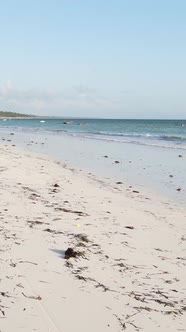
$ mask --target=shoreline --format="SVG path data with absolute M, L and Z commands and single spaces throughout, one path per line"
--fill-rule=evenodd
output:
M 184 206 L 186 202 L 186 191 L 184 173 L 185 175 L 185 160 L 186 156 L 183 150 L 165 150 L 161 148 L 136 145 L 128 143 L 120 143 L 99 141 L 88 139 L 84 139 L 76 137 L 71 137 L 64 135 L 49 135 L 42 133 L 17 132 L 13 129 L 1 133 L 1 142 L 8 146 L 15 145 L 29 151 L 44 154 L 50 158 L 56 160 L 66 163 L 70 168 L 74 168 L 86 171 L 86 173 L 91 173 L 95 176 L 107 181 L 111 181 L 112 183 L 121 182 L 125 188 L 132 189 L 148 194 L 153 192 L 155 196 L 161 196 L 166 200 L 177 203 Z
M 85 173 L 66 168 L 64 164 L 51 161 L 47 157 L 12 147 L 1 147 L 1 182 L 0 193 L 2 197 L 1 210 L 1 240 L 0 249 L 1 281 L 0 306 L 1 328 L 3 332 L 13 331 L 18 332 L 21 328 L 29 332 L 35 330 L 42 332 L 67 330 L 71 332 L 75 330 L 90 331 L 137 331 L 141 329 L 145 331 L 179 331 L 184 329 L 186 317 L 184 298 L 185 286 L 184 280 L 185 258 L 185 227 L 186 210 L 153 198 L 147 200 L 143 195 L 124 191 L 123 187 L 114 188 L 89 177 Z M 79 254 L 66 260 L 63 255 L 68 248 L 72 248 Z

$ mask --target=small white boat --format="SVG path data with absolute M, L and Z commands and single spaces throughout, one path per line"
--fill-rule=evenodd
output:
M 39 122 L 43 123 L 46 121 L 42 120 Z

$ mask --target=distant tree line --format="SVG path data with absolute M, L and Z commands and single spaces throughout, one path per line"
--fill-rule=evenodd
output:
M 0 117 L 5 117 L 3 118 L 8 117 L 6 118 L 11 117 L 11 118 L 14 117 L 33 117 L 33 115 L 24 114 L 13 112 L 7 111 L 9 112 L 4 111 L 0 111 Z

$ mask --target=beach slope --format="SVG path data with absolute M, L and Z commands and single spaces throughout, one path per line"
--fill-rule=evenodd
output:
M 0 330 L 4 332 L 37 331 L 41 332 L 52 331 L 85 332 L 104 331 L 185 331 L 186 321 L 185 251 L 186 247 L 186 210 L 173 204 L 167 203 L 157 198 L 129 190 L 119 183 L 114 187 L 76 170 L 68 169 L 64 164 L 48 160 L 42 156 L 29 153 L 13 147 L 1 147 L 0 156 L 0 193 L 1 201 L 0 220 Z

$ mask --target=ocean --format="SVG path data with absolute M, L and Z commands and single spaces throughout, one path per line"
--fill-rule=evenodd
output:
M 185 206 L 186 200 L 186 120 L 139 120 L 83 119 L 39 118 L 32 119 L 0 119 L 1 144 L 8 145 L 19 146 L 25 150 L 44 154 L 57 161 L 64 163 L 69 167 L 84 170 L 87 174 L 91 174 L 106 182 L 111 181 L 114 185 L 119 181 L 127 188 L 133 189 L 145 194 L 152 193 L 156 195 L 164 197 L 164 199 L 181 204 Z
M 50 118 L 35 118 L 33 119 L 4 119 L 0 121 L 0 129 L 13 129 L 17 131 L 26 131 L 31 133 L 36 132 L 41 132 L 49 133 L 53 135 L 65 135 L 74 136 L 99 140 L 112 141 L 123 143 L 127 143 L 156 146 L 164 148 L 177 148 L 186 150 L 186 120 L 135 120 L 113 119 L 72 119 Z M 64 122 L 70 122 L 70 124 L 64 124 Z

